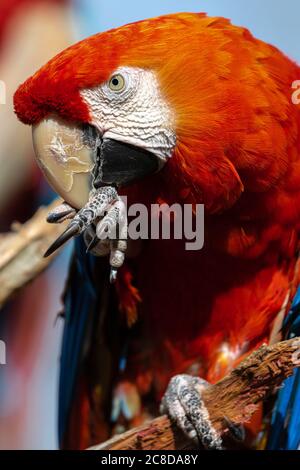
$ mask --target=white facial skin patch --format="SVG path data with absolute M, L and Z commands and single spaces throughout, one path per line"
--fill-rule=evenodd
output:
M 176 143 L 176 138 L 174 120 L 174 113 L 161 93 L 159 83 L 155 73 L 140 68 L 128 67 L 119 67 L 107 82 L 98 87 L 81 91 L 81 96 L 89 108 L 92 118 L 91 124 L 95 126 L 104 138 L 117 140 L 149 151 L 156 155 L 163 163 L 171 156 Z

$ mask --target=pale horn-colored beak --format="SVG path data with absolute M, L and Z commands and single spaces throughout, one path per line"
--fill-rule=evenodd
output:
M 38 164 L 52 188 L 70 205 L 75 208 L 80 209 L 87 203 L 92 185 L 92 170 L 96 160 L 97 148 L 100 143 L 96 130 L 90 126 L 86 125 L 81 125 L 65 121 L 55 115 L 51 115 L 33 126 L 33 144 Z

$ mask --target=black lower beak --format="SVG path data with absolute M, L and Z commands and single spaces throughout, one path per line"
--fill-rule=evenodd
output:
M 158 158 L 152 153 L 126 143 L 110 139 L 103 139 L 101 146 L 99 148 L 99 152 L 94 171 L 94 180 L 93 184 L 95 188 L 105 185 L 126 186 L 140 180 L 146 176 L 155 173 L 159 168 Z

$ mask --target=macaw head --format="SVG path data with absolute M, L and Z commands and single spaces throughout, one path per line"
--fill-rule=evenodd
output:
M 103 184 L 126 185 L 148 174 L 153 173 L 160 169 L 172 154 L 176 142 L 174 114 L 161 89 L 154 67 L 146 67 L 136 59 L 126 60 L 124 57 L 133 46 L 134 35 L 131 26 L 126 28 L 94 36 L 64 51 L 39 70 L 36 74 L 19 87 L 15 95 L 15 108 L 18 116 L 25 123 L 32 125 L 34 147 L 38 163 L 52 186 L 67 202 L 77 208 L 82 207 L 87 200 L 91 187 Z
M 86 203 L 91 187 L 108 184 L 125 186 L 149 174 L 162 172 L 164 178 L 163 191 L 180 201 L 205 203 L 207 212 L 217 212 L 232 206 L 245 190 L 236 167 L 241 166 L 244 178 L 253 178 L 254 159 L 260 144 L 267 146 L 268 123 L 263 121 L 263 113 L 266 108 L 266 100 L 262 101 L 259 120 L 255 114 L 261 94 L 256 85 L 261 82 L 261 72 L 253 73 L 250 80 L 244 69 L 247 61 L 250 71 L 255 68 L 254 40 L 248 31 L 233 26 L 225 19 L 207 17 L 203 14 L 189 14 L 185 13 L 146 20 L 92 36 L 68 48 L 50 61 L 18 88 L 14 98 L 15 109 L 19 119 L 33 127 L 33 141 L 38 162 L 52 186 L 71 205 L 78 209 Z M 274 152 L 266 148 L 265 163 L 269 157 L 274 159 Z M 246 141 L 249 132 L 255 133 Z

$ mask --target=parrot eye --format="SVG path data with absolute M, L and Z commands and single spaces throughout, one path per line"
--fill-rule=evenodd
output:
M 120 74 L 115 74 L 117 75 L 112 76 L 110 80 L 109 81 L 109 85 L 108 83 L 110 90 L 111 90 L 115 92 L 119 92 L 123 90 L 125 87 L 125 81 L 124 77 Z

